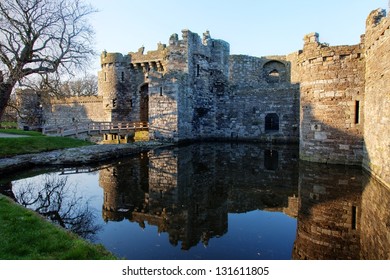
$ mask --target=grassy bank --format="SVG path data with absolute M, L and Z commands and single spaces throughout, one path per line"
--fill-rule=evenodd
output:
M 59 137 L 53 137 L 45 136 L 37 132 L 32 131 L 12 130 L 1 130 L 1 132 L 12 134 L 16 134 L 29 136 L 31 137 L 15 138 L 0 138 L 0 157 L 4 157 L 17 155 L 22 154 L 35 153 L 67 148 L 78 147 L 83 146 L 92 145 L 92 143 L 85 141 L 71 138 Z
M 46 260 L 81 259 L 89 259 L 93 260 L 102 259 L 117 259 L 112 254 L 107 251 L 101 246 L 91 244 L 81 239 L 75 235 L 60 228 L 48 222 L 37 214 L 18 205 L 4 196 L 0 195 L 0 230 L 1 234 L 0 243 L 0 259 L 6 260 L 10 259 L 15 260 L 21 259 L 30 260 L 42 259 Z

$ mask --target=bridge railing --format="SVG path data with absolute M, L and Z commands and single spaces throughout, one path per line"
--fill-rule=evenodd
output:
M 46 127 L 43 128 L 43 134 L 47 135 L 68 136 L 76 135 L 83 133 L 100 133 L 98 134 L 109 132 L 116 132 L 137 130 L 144 129 L 148 129 L 149 127 L 148 122 L 92 122 L 88 123 L 81 123 L 73 124 L 68 126 Z

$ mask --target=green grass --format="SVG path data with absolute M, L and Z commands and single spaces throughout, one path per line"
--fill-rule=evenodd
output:
M 3 129 L 1 130 L 0 131 L 2 133 L 4 133 L 18 135 L 35 136 L 43 136 L 42 133 L 35 131 L 27 131 L 16 129 Z
M 36 153 L 60 149 L 76 147 L 84 146 L 93 145 L 93 143 L 82 140 L 70 138 L 60 137 L 55 137 L 43 136 L 37 132 L 27 131 L 23 131 L 23 133 L 32 133 L 29 135 L 34 137 L 12 138 L 0 138 L 0 157 L 5 157 L 23 154 Z
M 8 198 L 0 195 L 0 231 L 1 235 L 0 242 L 0 259 L 5 260 L 41 260 L 88 259 L 92 260 L 103 259 L 117 259 L 111 253 L 105 250 L 103 246 L 99 245 L 94 245 L 63 229 L 50 223 L 37 214 L 16 204 Z

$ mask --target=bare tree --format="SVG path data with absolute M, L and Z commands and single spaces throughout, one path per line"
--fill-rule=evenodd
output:
M 16 84 L 34 75 L 40 75 L 42 88 L 56 87 L 54 83 L 64 73 L 70 74 L 77 69 L 82 69 L 94 53 L 92 40 L 94 33 L 88 21 L 88 16 L 97 11 L 93 7 L 80 0 L 0 0 L 0 77 L 0 114 L 1 118 L 10 98 L 11 93 Z
M 97 95 L 98 87 L 97 81 L 97 77 L 94 75 L 85 75 L 84 77 L 73 80 L 67 81 L 62 84 L 60 90 L 62 95 L 67 96 L 88 96 Z

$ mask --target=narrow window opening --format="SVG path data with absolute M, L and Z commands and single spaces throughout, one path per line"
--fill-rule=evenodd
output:
M 197 64 L 197 69 L 196 76 L 199 77 L 200 73 L 200 66 L 201 65 Z
M 164 88 L 160 87 L 160 96 L 163 96 L 163 89 Z
M 279 129 L 279 116 L 275 113 L 270 113 L 272 114 L 267 114 L 265 118 L 265 131 L 278 131 Z
M 360 101 L 356 101 L 355 104 L 355 124 L 359 124 L 360 120 Z
M 124 72 L 121 72 L 121 81 L 124 82 Z
M 107 81 L 107 74 L 108 73 L 104 72 L 104 81 Z
M 352 206 L 352 221 L 351 223 L 352 229 L 356 230 L 357 226 L 357 208 L 356 206 Z

